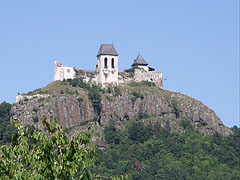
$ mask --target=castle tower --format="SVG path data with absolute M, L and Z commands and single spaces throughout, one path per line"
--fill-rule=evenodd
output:
M 146 71 L 150 70 L 149 69 L 147 65 L 149 64 L 143 59 L 143 58 L 140 53 L 139 53 L 137 57 L 134 61 L 132 65 L 132 67 L 136 67 L 144 69 Z
M 101 84 L 104 88 L 107 84 L 118 85 L 118 54 L 113 45 L 114 44 L 101 44 L 100 48 L 97 55 L 97 61 L 96 68 L 97 78 L 98 84 Z

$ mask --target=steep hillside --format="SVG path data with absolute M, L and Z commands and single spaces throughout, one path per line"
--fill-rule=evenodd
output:
M 114 120 L 118 126 L 132 118 L 140 117 L 147 125 L 165 127 L 168 129 L 183 132 L 184 130 L 182 123 L 189 120 L 193 126 L 197 128 L 206 135 L 217 132 L 223 135 L 227 135 L 231 134 L 230 128 L 225 127 L 220 119 L 216 116 L 215 112 L 210 109 L 200 102 L 186 95 L 157 88 L 154 84 L 147 82 L 126 84 L 122 84 L 116 87 L 110 87 L 102 89 L 92 83 L 92 85 L 85 83 L 80 79 L 76 79 L 62 82 L 57 81 L 27 94 L 22 94 L 20 101 L 14 104 L 11 110 L 11 117 L 14 118 L 16 117 L 22 120 L 24 125 L 31 125 L 41 129 L 41 124 L 39 119 L 44 116 L 49 117 L 52 115 L 57 118 L 64 129 L 74 129 L 78 131 L 78 127 L 88 124 L 93 124 L 100 128 L 104 127 L 109 124 L 109 120 Z

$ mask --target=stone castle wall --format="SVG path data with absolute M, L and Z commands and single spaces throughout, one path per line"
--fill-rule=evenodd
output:
M 56 61 L 54 63 L 54 81 L 58 80 L 63 81 L 65 79 L 73 79 L 75 76 L 75 72 L 73 67 L 66 67 L 62 66 L 62 64 Z
M 119 83 L 126 83 L 137 82 L 146 81 L 155 83 L 157 87 L 162 88 L 162 74 L 161 72 L 149 71 L 145 70 L 147 69 L 139 68 L 135 68 L 133 72 L 120 72 L 118 78 L 119 79 Z
M 96 71 L 91 71 L 69 67 L 64 67 L 61 63 L 57 62 L 55 62 L 55 68 L 54 81 L 58 80 L 62 81 L 65 79 L 82 78 L 87 82 L 94 82 L 97 84 L 101 84 L 103 88 L 109 84 L 113 85 L 117 85 L 121 83 L 126 83 L 137 82 L 146 81 L 155 83 L 157 87 L 162 88 L 162 74 L 161 72 L 149 71 L 149 68 L 146 66 L 134 68 L 135 69 L 131 72 L 118 72 L 118 67 L 117 63 L 115 64 L 113 69 L 110 63 L 109 64 L 108 68 L 98 68 L 98 65 L 102 67 L 101 63 L 104 62 L 99 59 L 97 65 Z M 111 60 L 112 56 L 111 58 L 107 58 Z

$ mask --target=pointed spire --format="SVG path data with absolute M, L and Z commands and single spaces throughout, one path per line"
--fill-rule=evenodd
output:
M 138 65 L 147 66 L 148 64 L 143 58 L 140 53 L 140 51 L 137 57 L 134 61 L 132 65 L 133 66 Z

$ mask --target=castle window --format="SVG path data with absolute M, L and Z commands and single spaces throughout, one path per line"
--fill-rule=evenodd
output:
M 111 62 L 112 64 L 112 68 L 114 68 L 114 58 L 112 58 Z
M 105 58 L 104 61 L 104 68 L 108 68 L 107 65 L 108 67 L 107 62 L 107 58 Z

